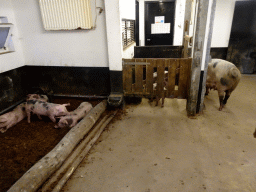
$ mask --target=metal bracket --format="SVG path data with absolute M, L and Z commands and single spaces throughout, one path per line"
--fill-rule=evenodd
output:
M 123 93 L 111 93 L 108 98 L 108 104 L 113 107 L 118 107 L 122 104 L 123 100 Z

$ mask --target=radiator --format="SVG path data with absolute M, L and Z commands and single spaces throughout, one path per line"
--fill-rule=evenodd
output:
M 43 23 L 45 30 L 63 30 L 84 29 L 92 29 L 93 24 L 92 23 L 91 9 L 90 0 L 39 0 L 39 2 L 41 13 Z

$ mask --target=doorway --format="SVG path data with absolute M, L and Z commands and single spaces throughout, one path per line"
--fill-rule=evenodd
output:
M 169 1 L 161 2 L 159 1 L 145 2 L 145 45 L 147 46 L 162 45 L 173 45 L 174 29 L 175 4 L 175 0 L 171 1 Z

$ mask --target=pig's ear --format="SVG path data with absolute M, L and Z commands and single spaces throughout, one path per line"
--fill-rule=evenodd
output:
M 70 106 L 70 103 L 66 104 L 62 104 L 65 106 Z

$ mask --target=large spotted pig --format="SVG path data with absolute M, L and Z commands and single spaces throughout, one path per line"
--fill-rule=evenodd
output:
M 212 59 L 208 66 L 208 69 L 206 83 L 206 95 L 208 95 L 210 89 L 213 89 L 218 91 L 220 105 L 219 110 L 221 111 L 224 106 L 227 102 L 228 99 L 238 84 L 240 80 L 241 76 L 241 74 L 237 67 L 233 64 L 227 61 L 220 59 Z
M 59 128 L 68 127 L 70 128 L 75 126 L 78 122 L 81 119 L 85 117 L 88 112 L 92 109 L 92 105 L 90 103 L 86 102 L 82 102 L 77 109 L 71 112 L 70 113 L 69 115 L 61 117 L 58 123 L 59 124 L 55 126 L 55 128 Z
M 26 103 L 26 111 L 28 118 L 28 123 L 30 123 L 30 118 L 31 112 L 37 115 L 39 119 L 41 119 L 41 115 L 46 116 L 48 116 L 55 124 L 56 120 L 55 117 L 58 116 L 68 115 L 69 113 L 66 108 L 66 106 L 68 106 L 71 104 L 58 104 L 50 103 L 42 101 L 32 100 L 28 100 Z

